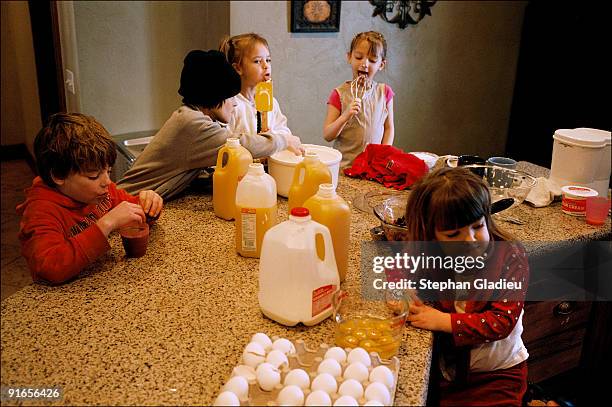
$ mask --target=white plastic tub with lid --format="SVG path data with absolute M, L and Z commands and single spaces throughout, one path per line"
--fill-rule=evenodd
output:
M 610 166 L 611 152 L 610 147 L 611 133 L 607 131 L 589 128 L 578 128 L 574 129 L 557 129 L 553 136 L 554 141 L 553 148 L 550 179 L 554 181 L 561 187 L 568 185 L 580 185 L 592 188 L 598 191 L 600 195 L 606 195 L 610 177 Z
M 287 150 L 275 153 L 271 156 L 268 163 L 268 172 L 275 180 L 278 194 L 284 197 L 288 197 L 289 190 L 293 179 L 294 170 L 296 165 L 303 160 L 303 156 L 298 156 Z M 339 168 L 342 155 L 339 151 L 329 147 L 319 145 L 307 144 L 302 144 L 305 150 L 315 152 L 323 163 L 328 166 L 332 176 L 332 182 L 335 189 L 338 184 Z

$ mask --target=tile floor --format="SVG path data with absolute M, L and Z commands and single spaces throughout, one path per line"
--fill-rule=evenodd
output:
M 27 265 L 20 252 L 20 245 L 17 235 L 19 227 L 19 218 L 15 211 L 16 205 L 24 200 L 24 189 L 31 185 L 34 174 L 25 160 L 10 160 L 1 162 L 1 301 L 22 288 L 32 283 L 32 280 Z

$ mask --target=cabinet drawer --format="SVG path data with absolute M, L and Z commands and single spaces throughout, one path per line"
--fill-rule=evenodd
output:
M 528 379 L 536 383 L 578 366 L 580 362 L 583 341 L 586 329 L 583 328 L 569 330 L 561 333 L 538 340 L 526 345 L 529 353 L 528 366 Z
M 564 301 L 548 301 L 544 302 L 527 302 L 525 306 L 525 311 L 523 319 L 524 331 L 522 335 L 524 343 L 528 344 L 535 341 L 555 334 L 586 325 L 592 305 L 590 302 Z

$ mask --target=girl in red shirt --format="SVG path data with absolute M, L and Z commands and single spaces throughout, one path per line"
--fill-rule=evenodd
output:
M 465 168 L 443 168 L 432 173 L 415 186 L 409 197 L 406 212 L 408 239 L 413 242 L 440 242 L 441 250 L 448 254 L 451 247 L 461 246 L 475 256 L 484 255 L 488 280 L 521 283 L 521 289 L 498 289 L 493 296 L 489 291 L 470 289 L 464 293 L 454 292 L 452 299 L 447 295 L 441 296 L 428 305 L 417 299 L 410 307 L 409 322 L 415 327 L 435 331 L 441 377 L 439 389 L 440 405 L 505 405 L 520 406 L 527 387 L 527 351 L 521 339 L 523 307 L 529 269 L 524 250 L 496 227 L 490 214 L 490 195 L 485 182 Z M 457 281 L 469 281 L 471 275 L 455 271 L 453 278 Z

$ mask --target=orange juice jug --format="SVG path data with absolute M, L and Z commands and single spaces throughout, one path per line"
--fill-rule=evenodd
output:
M 293 326 L 300 322 L 308 326 L 317 324 L 331 315 L 333 311 L 332 301 L 333 295 L 339 288 L 339 278 L 330 235 L 328 228 L 312 220 L 307 209 L 300 207 L 291 210 L 289 220 L 281 223 L 270 229 L 264 237 L 259 268 L 258 298 L 260 307 L 264 315 L 284 325 Z M 317 253 L 316 244 L 317 237 L 322 241 L 324 253 Z
M 288 201 L 289 211 L 296 207 L 301 207 L 306 200 L 317 193 L 320 184 L 327 183 L 332 183 L 331 173 L 328 168 L 318 157 L 316 153 L 306 151 L 304 159 L 295 166 L 292 184 L 289 190 L 288 197 Z
M 345 281 L 348 265 L 348 251 L 350 244 L 350 224 L 351 212 L 349 206 L 344 199 L 337 194 L 332 183 L 328 184 L 321 184 L 317 193 L 313 196 L 307 199 L 303 206 L 308 209 L 313 220 L 325 226 L 330 230 L 336 262 L 341 282 Z M 318 239 L 317 244 L 318 253 L 322 252 L 322 242 Z
M 236 191 L 235 212 L 236 216 L 235 229 L 236 250 L 241 256 L 259 258 L 264 235 L 271 227 L 277 224 L 277 195 L 276 184 L 273 178 L 264 171 L 263 163 L 251 163 L 248 172 L 238 184 Z
M 225 145 L 219 150 L 218 154 L 216 167 L 213 176 L 213 207 L 216 216 L 227 220 L 231 220 L 235 218 L 235 199 L 238 182 L 242 179 L 247 172 L 249 164 L 253 161 L 251 153 L 245 148 L 241 146 L 238 138 L 228 138 Z

